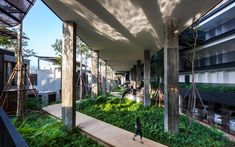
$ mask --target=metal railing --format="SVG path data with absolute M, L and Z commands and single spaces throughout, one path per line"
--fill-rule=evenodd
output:
M 1 106 L 0 109 L 0 147 L 28 147 L 27 143 L 24 140 L 21 136 L 17 131 L 16 129 L 12 124 L 10 120 Z

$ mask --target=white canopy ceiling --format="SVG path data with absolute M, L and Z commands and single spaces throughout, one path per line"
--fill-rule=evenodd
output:
M 179 32 L 180 32 L 189 26 L 221 1 L 218 0 L 43 0 L 46 5 L 59 17 L 64 21 L 74 21 L 77 25 L 77 33 L 80 38 L 94 50 L 99 50 L 101 59 L 106 60 L 113 69 L 117 71 L 126 71 L 130 70 L 139 58 L 143 61 L 144 49 L 150 49 L 152 54 L 162 48 L 164 43 L 164 22 L 167 17 L 175 18 L 179 20 Z

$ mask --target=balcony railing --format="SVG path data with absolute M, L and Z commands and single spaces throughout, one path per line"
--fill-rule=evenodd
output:
M 28 146 L 24 140 L 12 124 L 10 120 L 1 106 L 0 108 L 0 147 L 28 147 Z

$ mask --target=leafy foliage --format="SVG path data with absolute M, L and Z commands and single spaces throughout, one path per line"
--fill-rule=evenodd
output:
M 18 41 L 17 39 L 13 39 L 9 37 L 4 36 L 0 36 L 0 46 L 4 47 L 5 49 L 10 50 L 14 52 L 15 52 L 16 55 L 17 52 Z M 22 42 L 23 56 L 27 58 L 28 57 L 29 57 L 33 56 L 37 54 L 38 53 L 34 52 L 34 49 L 32 49 L 28 48 L 28 40 L 23 37 Z M 11 30 L 16 33 L 17 33 L 17 30 L 15 29 Z M 22 34 L 25 36 L 27 36 L 24 33 Z M 6 28 L 1 28 L 0 26 L 0 29 L 4 29 Z
M 42 105 L 41 98 L 39 97 L 31 97 L 33 98 L 30 97 L 26 99 L 26 105 L 28 109 L 33 110 L 40 110 Z
M 29 146 L 36 147 L 63 147 L 61 146 L 68 147 L 74 146 L 85 147 L 90 146 L 92 147 L 101 146 L 89 138 L 80 134 L 79 128 L 75 128 L 72 132 L 68 132 L 62 122 L 44 113 L 40 113 L 36 112 L 38 113 L 32 113 L 25 117 L 23 122 L 19 127 L 18 125 L 18 130 L 22 135 L 24 139 L 25 139 Z M 16 124 L 16 120 L 14 118 L 12 123 Z
M 80 54 L 81 51 L 85 56 L 86 61 L 91 55 L 89 47 L 79 38 L 77 36 L 77 46 L 76 51 L 77 55 Z M 57 57 L 59 58 L 57 58 L 57 62 L 60 66 L 61 65 L 62 49 L 62 39 L 56 39 L 54 44 L 51 45 L 54 50 Z
M 196 83 L 198 90 L 205 91 L 209 91 L 222 92 L 226 92 L 235 93 L 235 85 L 221 84 L 217 84 L 201 83 Z M 187 88 L 185 89 L 189 88 L 190 85 L 186 83 L 180 83 L 179 86 L 180 84 L 180 88 Z
M 112 92 L 118 92 L 123 93 L 124 91 L 124 89 L 118 85 L 116 85 L 112 90 Z
M 143 135 L 146 137 L 166 145 L 179 147 L 186 146 L 220 146 L 218 147 L 227 146 L 232 146 L 232 142 L 231 142 L 224 138 L 222 133 L 214 129 L 210 129 L 203 126 L 195 122 L 188 128 L 187 122 L 187 118 L 183 116 L 180 117 L 180 133 L 177 135 L 172 135 L 164 132 L 164 110 L 155 106 L 145 107 L 140 103 L 133 102 L 127 99 L 123 99 L 113 98 L 114 99 L 106 98 L 100 98 L 95 101 L 93 100 L 86 100 L 81 102 L 77 104 L 77 110 L 81 112 L 99 119 L 111 124 L 129 131 L 133 132 L 135 131 L 134 126 L 136 116 L 141 118 Z

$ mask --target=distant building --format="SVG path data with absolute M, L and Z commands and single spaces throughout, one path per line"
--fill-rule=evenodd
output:
M 15 67 L 16 63 L 16 59 L 15 54 L 14 52 L 3 49 L 0 49 L 0 94 L 1 92 L 4 88 L 6 84 L 8 79 L 12 72 Z M 12 83 L 12 87 L 10 88 L 15 89 L 16 87 L 16 78 L 15 78 Z M 30 65 L 30 61 L 26 59 L 24 59 L 24 62 L 25 66 L 29 66 Z M 27 81 L 26 78 L 25 81 Z M 27 83 L 26 84 L 27 86 Z
M 3 49 L 0 49 L 0 95 L 4 92 L 4 94 L 2 98 L 0 100 L 0 106 L 2 106 L 7 113 L 9 113 L 14 114 L 16 110 L 16 105 L 17 99 L 16 101 L 17 95 L 17 78 L 16 80 L 17 74 L 15 76 L 10 85 L 10 89 L 6 89 L 10 91 L 9 92 L 7 92 L 7 96 L 5 98 L 6 92 L 7 91 L 4 91 L 4 87 L 5 87 L 9 78 L 12 73 L 12 72 L 16 65 L 16 59 L 15 54 L 14 52 Z M 24 59 L 24 65 L 25 67 L 29 67 L 30 63 L 30 61 L 26 59 Z M 25 89 L 27 90 L 29 89 L 28 85 L 29 85 L 25 74 L 25 80 L 24 78 L 25 85 Z
M 56 93 L 56 98 L 57 100 L 61 98 L 60 94 L 61 86 L 61 69 L 60 65 L 57 64 L 59 58 L 55 57 L 39 56 L 35 56 L 36 59 L 37 57 L 38 62 L 38 66 L 36 67 L 31 68 L 30 74 L 31 80 L 34 86 L 38 91 L 39 92 L 39 96 L 44 95 L 46 94 L 44 93 Z M 79 73 L 80 69 L 79 71 L 80 64 L 81 63 L 77 62 L 77 78 L 79 74 Z M 76 90 L 76 91 L 79 91 L 79 84 L 77 81 Z M 79 93 L 77 92 L 76 97 L 80 96 L 79 95 Z M 85 67 L 85 65 L 82 66 Z

